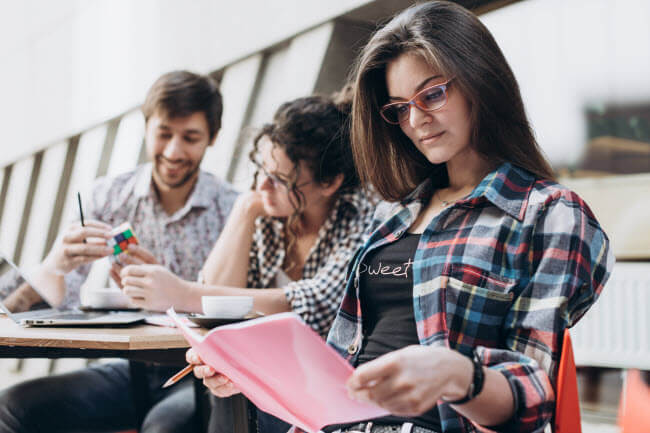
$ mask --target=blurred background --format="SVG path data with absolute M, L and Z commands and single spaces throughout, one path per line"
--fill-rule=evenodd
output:
M 144 122 L 139 107 L 148 88 L 160 74 L 179 68 L 212 75 L 219 81 L 224 98 L 223 126 L 202 167 L 234 183 L 241 190 L 249 188 L 252 172 L 246 158 L 252 131 L 266 121 L 281 102 L 314 92 L 329 93 L 341 88 L 357 53 L 373 31 L 395 13 L 414 3 L 406 0 L 242 0 L 235 2 L 208 0 L 56 0 L 0 0 L 0 115 L 2 130 L 0 145 L 0 250 L 27 269 L 42 260 L 63 224 L 75 216 L 75 191 L 85 191 L 95 177 L 128 171 L 144 160 L 143 141 Z M 579 371 L 581 405 L 587 432 L 616 432 L 616 414 L 627 368 L 650 370 L 650 47 L 650 3 L 646 0 L 466 0 L 458 2 L 473 9 L 495 36 L 518 79 L 529 116 L 539 142 L 563 181 L 587 200 L 611 238 L 618 261 L 613 276 L 599 301 L 572 332 Z M 0 361 L 0 388 L 31 376 L 75 367 L 73 359 L 53 363 L 46 360 Z M 106 278 L 98 271 L 94 279 Z

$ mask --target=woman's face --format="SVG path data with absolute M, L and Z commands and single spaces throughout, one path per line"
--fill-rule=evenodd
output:
M 261 194 L 265 212 L 270 216 L 281 217 L 287 217 L 293 214 L 295 210 L 289 197 L 290 192 L 287 187 L 287 182 L 294 177 L 294 164 L 288 157 L 283 149 L 275 145 L 266 135 L 259 140 L 259 162 L 261 166 L 257 180 L 257 191 Z M 303 161 L 299 161 L 299 168 L 300 173 L 295 183 L 298 190 L 303 194 L 305 209 L 326 199 L 323 193 L 324 189 L 318 183 L 314 182 L 312 173 Z
M 447 162 L 455 158 L 460 158 L 468 152 L 474 152 L 470 145 L 471 128 L 469 104 L 464 96 L 460 93 L 452 80 L 447 88 L 447 101 L 445 105 L 436 111 L 428 112 L 423 111 L 414 105 L 410 105 L 410 117 L 399 125 L 404 133 L 430 162 L 436 164 Z M 409 101 L 419 90 L 447 81 L 450 77 L 446 77 L 423 60 L 420 56 L 410 53 L 404 53 L 387 65 L 386 74 L 386 83 L 390 102 Z

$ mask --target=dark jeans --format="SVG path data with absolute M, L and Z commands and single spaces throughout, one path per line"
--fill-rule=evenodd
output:
M 40 432 L 55 433 L 60 432 L 71 433 L 110 432 L 138 428 L 131 378 L 127 361 L 119 361 L 114 363 L 98 365 L 70 373 L 40 378 L 21 383 L 0 392 L 0 433 L 27 433 Z M 185 380 L 165 390 L 161 390 L 161 384 L 177 371 L 179 367 L 156 366 L 146 366 L 146 381 L 149 386 L 149 398 L 146 415 L 139 431 L 143 433 L 159 433 L 166 432 L 183 433 L 196 432 L 194 413 L 195 406 L 192 380 Z
M 235 410 L 234 402 L 232 398 L 220 398 L 210 395 L 210 407 L 211 407 L 208 433 L 231 433 L 236 429 L 234 427 L 236 420 L 233 419 L 233 414 L 238 413 L 248 412 L 249 429 L 249 433 L 286 433 L 291 427 L 291 425 L 271 415 L 260 410 L 249 402 L 245 405 L 248 407 L 243 410 Z M 256 416 L 257 422 L 253 422 Z
M 257 420 L 259 431 L 261 433 L 286 433 L 291 427 L 291 425 L 267 413 L 257 409 Z

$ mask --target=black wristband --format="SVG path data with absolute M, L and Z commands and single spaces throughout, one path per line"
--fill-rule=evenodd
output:
M 447 403 L 456 405 L 463 404 L 468 402 L 474 398 L 482 391 L 484 384 L 484 378 L 485 380 L 482 364 L 475 350 L 476 349 L 472 349 L 472 355 L 471 359 L 473 366 L 473 379 L 470 385 L 466 396 L 458 400 L 452 401 L 447 401 Z

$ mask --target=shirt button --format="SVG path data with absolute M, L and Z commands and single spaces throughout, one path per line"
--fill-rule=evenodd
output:
M 356 353 L 357 349 L 357 345 L 353 343 L 353 344 L 350 345 L 347 350 L 350 355 L 352 355 Z

